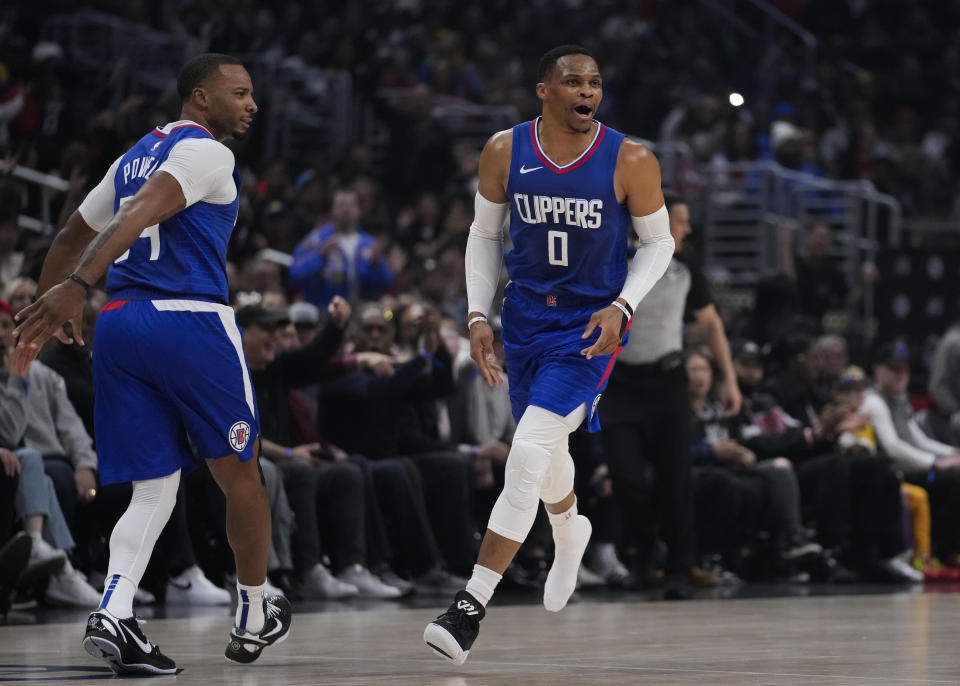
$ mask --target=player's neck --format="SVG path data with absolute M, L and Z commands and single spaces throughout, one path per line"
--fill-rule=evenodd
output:
M 567 124 L 553 120 L 545 111 L 538 122 L 537 139 L 542 150 L 552 162 L 561 166 L 570 163 L 582 155 L 591 144 L 596 136 L 599 123 L 591 122 L 589 129 L 584 132 L 574 130 Z
M 216 130 L 202 113 L 188 106 L 184 106 L 181 111 L 180 116 L 180 120 L 189 120 L 203 127 L 218 141 L 222 141 L 229 137 L 229 134 L 224 135 L 223 133 Z

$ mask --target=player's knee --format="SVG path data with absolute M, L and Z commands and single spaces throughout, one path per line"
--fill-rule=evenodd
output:
M 510 504 L 515 508 L 522 511 L 535 510 L 539 502 L 542 482 L 549 466 L 550 454 L 538 444 L 521 438 L 515 438 L 505 468 L 504 494 Z
M 558 503 L 568 496 L 573 490 L 574 486 L 575 470 L 573 462 L 568 452 L 555 457 L 545 478 L 541 490 L 541 498 L 546 504 Z

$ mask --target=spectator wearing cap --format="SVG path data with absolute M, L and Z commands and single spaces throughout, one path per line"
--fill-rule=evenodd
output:
M 271 310 L 260 305 L 246 306 L 237 311 L 237 322 L 243 329 L 244 347 L 261 414 L 262 455 L 279 467 L 296 524 L 293 534 L 293 565 L 299 577 L 299 590 L 308 597 L 339 598 L 358 594 L 386 598 L 399 597 L 400 590 L 382 582 L 367 569 L 364 474 L 360 467 L 347 459 L 347 454 L 330 444 L 319 441 L 295 445 L 291 442 L 292 428 L 289 394 L 293 390 L 319 381 L 328 362 L 340 346 L 352 308 L 343 298 L 335 296 L 328 306 L 330 321 L 308 346 L 300 347 L 295 343 L 278 345 L 278 334 L 291 325 L 287 310 Z M 321 542 L 325 545 L 338 579 L 321 561 Z
M 875 429 L 879 448 L 902 474 L 905 481 L 924 487 L 928 492 L 931 504 L 933 524 L 933 552 L 944 559 L 954 559 L 960 551 L 960 452 L 957 447 L 934 440 L 920 427 L 907 394 L 910 378 L 910 350 L 903 341 L 891 341 L 879 346 L 874 361 L 874 388 L 867 393 L 860 410 L 870 417 Z
M 422 583 L 439 589 L 448 583 L 432 570 L 423 568 L 438 546 L 448 564 L 455 569 L 469 569 L 474 559 L 470 544 L 474 527 L 470 520 L 469 454 L 459 453 L 447 443 L 426 434 L 417 411 L 423 404 L 450 395 L 454 389 L 452 357 L 440 337 L 437 319 L 429 318 L 416 338 L 423 344 L 411 359 L 395 366 L 391 375 L 379 375 L 371 368 L 363 368 L 325 384 L 320 395 L 321 430 L 344 449 L 365 455 L 373 461 L 401 457 L 413 462 L 422 487 L 432 532 L 412 574 L 425 577 Z M 394 312 L 369 303 L 361 309 L 359 326 L 353 340 L 358 354 L 373 352 L 385 355 L 394 354 Z M 406 533 L 404 540 L 410 542 L 414 538 Z
M 766 392 L 763 380 L 764 369 L 758 347 L 750 341 L 738 341 L 733 344 L 734 363 L 741 386 L 745 390 L 744 409 L 736 421 L 739 426 L 736 435 L 758 456 L 784 456 L 792 462 L 798 478 L 804 515 L 816 522 L 819 543 L 837 553 L 847 565 L 863 570 L 866 574 L 896 581 L 918 580 L 918 575 L 895 556 L 902 550 L 900 537 L 901 503 L 898 477 L 888 463 L 861 454 L 843 455 L 837 438 L 846 431 L 863 425 L 855 404 L 825 403 L 820 410 L 814 410 L 812 397 L 801 391 L 787 394 L 799 415 L 787 412 L 777 397 Z M 812 338 L 796 335 L 786 342 L 786 354 L 790 360 L 788 370 L 773 389 L 791 388 L 790 379 L 805 379 Z M 845 578 L 849 573 L 842 566 L 835 566 L 832 578 Z
M 306 346 L 312 341 L 318 330 L 320 322 L 320 312 L 319 308 L 311 303 L 305 302 L 297 302 L 290 305 L 288 309 L 288 315 L 291 322 L 296 330 L 298 341 L 301 346 Z
M 310 232 L 294 250 L 290 274 L 290 281 L 302 291 L 305 300 L 320 308 L 325 307 L 336 294 L 352 301 L 377 298 L 393 286 L 394 278 L 378 241 L 360 228 L 360 207 L 357 192 L 345 187 L 334 192 L 330 222 Z
M 931 511 L 929 497 L 925 488 L 904 481 L 901 485 L 905 517 L 909 520 L 911 535 L 908 544 L 913 550 L 912 566 L 923 574 L 926 580 L 960 580 L 960 570 L 943 566 L 939 559 L 932 556 L 931 535 Z M 835 402 L 862 407 L 870 384 L 869 378 L 859 366 L 851 365 L 842 370 L 834 384 L 833 393 Z M 866 422 L 856 426 L 851 426 L 838 437 L 838 445 L 843 452 L 849 454 L 866 454 L 886 458 L 878 449 L 875 427 L 869 415 L 864 415 Z

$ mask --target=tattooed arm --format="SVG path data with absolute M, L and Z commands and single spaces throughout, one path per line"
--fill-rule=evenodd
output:
M 94 284 L 102 277 L 112 263 L 133 245 L 145 228 L 162 222 L 183 209 L 187 205 L 181 185 L 174 176 L 163 171 L 156 171 L 130 201 L 124 203 L 106 226 L 86 247 L 72 273 L 88 284 Z M 16 317 L 19 324 L 15 333 L 19 338 L 13 361 L 14 370 L 26 368 L 50 337 L 55 336 L 66 344 L 74 341 L 62 328 L 65 323 L 70 323 L 78 343 L 83 344 L 80 334 L 82 310 L 86 293 L 80 282 L 68 278 L 57 285 L 49 287 L 49 282 L 42 284 L 50 288 L 34 304 L 21 311 Z M 43 273 L 50 279 L 63 276 L 69 267 L 71 247 L 77 244 L 68 234 L 57 248 L 49 253 L 44 264 Z M 61 233 L 76 232 L 82 234 L 72 216 Z

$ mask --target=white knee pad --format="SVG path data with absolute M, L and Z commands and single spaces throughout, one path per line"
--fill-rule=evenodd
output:
M 489 519 L 488 528 L 500 535 L 515 541 L 524 541 L 535 519 L 540 498 L 541 485 L 550 463 L 550 455 L 545 449 L 533 442 L 515 437 L 505 468 L 504 488 L 493 508 Z
M 575 472 L 573 460 L 568 450 L 562 450 L 553 455 L 550 466 L 542 485 L 540 497 L 546 505 L 560 502 L 573 491 Z
M 561 500 L 573 489 L 573 464 L 568 451 L 568 436 L 584 419 L 586 408 L 581 406 L 565 417 L 536 406 L 528 406 L 518 424 L 505 469 L 505 486 L 491 513 L 488 528 L 498 534 L 515 541 L 524 541 L 533 524 L 541 498 L 551 503 Z M 544 482 L 550 472 L 549 497 L 564 489 L 561 496 L 551 501 L 543 498 Z M 560 466 L 555 469 L 553 463 L 555 459 Z

